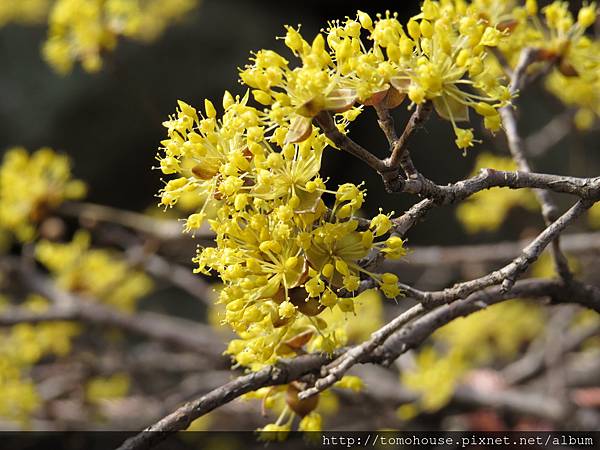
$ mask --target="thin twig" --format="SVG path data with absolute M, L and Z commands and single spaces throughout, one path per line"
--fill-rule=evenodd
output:
M 148 338 L 176 346 L 202 354 L 208 354 L 219 358 L 224 348 L 224 344 L 216 337 L 210 327 L 201 323 L 150 312 L 139 312 L 128 314 L 106 306 L 93 299 L 75 295 L 57 288 L 51 280 L 36 272 L 24 269 L 16 269 L 21 271 L 21 279 L 27 287 L 52 301 L 53 305 L 46 311 L 37 313 L 19 308 L 4 310 L 0 315 L 0 326 L 11 326 L 21 323 L 35 323 L 61 321 L 80 321 L 91 324 L 111 326 Z
M 156 219 L 146 215 L 135 212 L 91 203 L 79 202 L 65 202 L 59 207 L 58 212 L 64 215 L 94 222 L 98 221 L 111 223 L 123 226 L 154 237 L 164 241 L 178 240 L 187 237 L 183 232 L 182 224 L 176 220 Z M 207 231 L 203 234 L 212 237 L 212 234 Z M 199 231 L 195 235 L 200 237 Z
M 378 173 L 381 174 L 386 171 L 387 167 L 385 163 L 374 155 L 341 132 L 337 127 L 331 113 L 323 111 L 315 117 L 315 122 L 326 136 L 340 149 L 349 153 L 367 164 Z
M 510 151 L 520 171 L 525 172 L 532 172 L 531 168 L 526 156 L 527 152 L 525 148 L 525 144 L 520 135 L 518 130 L 516 112 L 511 104 L 500 109 L 500 113 L 507 138 Z M 527 48 L 522 51 L 521 55 L 511 79 L 510 87 L 509 87 L 511 94 L 515 95 L 525 84 L 527 71 L 530 65 L 537 59 L 538 51 L 534 49 Z M 558 214 L 558 206 L 550 194 L 547 190 L 536 189 L 534 192 L 542 208 L 542 214 L 547 225 L 553 222 L 556 218 Z M 552 244 L 551 251 L 557 273 L 565 280 L 572 280 L 572 274 L 569 267 L 568 262 L 560 247 L 559 237 L 557 235 Z
M 335 383 L 364 355 L 370 352 L 401 326 L 422 313 L 425 309 L 451 302 L 496 284 L 502 283 L 501 290 L 507 292 L 511 289 L 519 275 L 524 272 L 531 263 L 536 260 L 548 243 L 570 223 L 587 209 L 586 205 L 579 202 L 564 215 L 543 231 L 540 235 L 524 248 L 519 256 L 506 266 L 483 277 L 458 284 L 442 291 L 434 292 L 422 292 L 404 285 L 400 286 L 407 294 L 422 302 L 401 315 L 373 334 L 370 340 L 346 353 L 328 367 L 324 368 L 322 376 L 313 386 L 300 394 L 300 398 L 306 398 L 321 392 Z
M 402 167 L 408 178 L 414 178 L 418 173 L 412 162 L 408 148 L 408 142 L 414 131 L 421 127 L 428 118 L 432 108 L 431 103 L 427 101 L 417 106 L 406 126 L 401 136 L 392 143 L 390 158 L 386 162 L 390 168 Z
M 591 306 L 600 312 L 600 293 L 586 286 L 581 286 L 574 291 L 572 286 L 566 286 L 555 280 L 532 279 L 520 281 L 514 285 L 510 292 L 506 292 L 497 287 L 475 293 L 465 299 L 454 304 L 441 307 L 402 327 L 390 336 L 384 343 L 365 356 L 359 363 L 369 363 L 388 364 L 404 352 L 421 342 L 434 331 L 457 317 L 466 316 L 493 304 L 516 297 L 544 297 L 551 296 L 563 301 L 578 301 L 587 306 Z M 170 435 L 189 426 L 192 421 L 218 407 L 228 403 L 246 393 L 268 386 L 286 384 L 311 373 L 315 373 L 331 359 L 321 354 L 308 354 L 289 360 L 281 360 L 276 364 L 233 380 L 216 389 L 196 400 L 189 402 L 137 435 L 127 440 L 118 450 L 144 450 L 150 448 Z M 586 295 L 582 299 L 578 294 Z
M 411 246 L 410 252 L 405 261 L 387 261 L 385 266 L 389 268 L 407 266 L 446 266 L 460 264 L 487 263 L 510 260 L 518 256 L 522 248 L 530 243 L 532 239 L 526 239 L 519 241 L 510 241 L 487 244 L 447 246 Z M 596 253 L 600 251 L 600 231 L 590 233 L 584 233 L 562 234 L 561 239 L 562 247 L 566 252 L 576 254 L 583 254 Z

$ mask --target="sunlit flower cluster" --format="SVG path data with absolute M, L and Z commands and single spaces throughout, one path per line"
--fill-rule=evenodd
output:
M 508 34 L 480 19 L 478 11 L 462 8 L 452 2 L 424 1 L 421 12 L 404 25 L 388 12 L 373 19 L 366 13 L 360 11 L 355 19 L 330 22 L 329 27 L 308 43 L 296 28 L 288 27 L 284 42 L 294 55 L 300 59 L 300 64 L 290 62 L 282 56 L 270 50 L 262 50 L 255 53 L 251 62 L 240 74 L 242 82 L 252 88 L 254 97 L 262 105 L 269 106 L 267 124 L 283 128 L 286 142 L 301 142 L 311 135 L 312 119 L 322 111 L 338 113 L 338 125 L 342 130 L 363 110 L 359 105 L 380 105 L 389 108 L 399 107 L 407 97 L 408 108 L 430 101 L 441 118 L 451 122 L 456 135 L 456 145 L 463 150 L 471 146 L 475 141 L 472 129 L 459 127 L 459 123 L 469 121 L 469 112 L 473 111 L 484 118 L 484 125 L 492 131 L 500 129 L 499 108 L 508 104 L 511 99 L 505 79 L 486 67 L 487 50 L 498 47 L 506 38 Z
M 49 148 L 43 148 L 30 155 L 22 148 L 13 148 L 6 151 L 0 170 L 0 228 L 14 234 L 20 241 L 30 241 L 35 235 L 35 226 L 50 212 L 66 200 L 80 199 L 86 194 L 86 186 L 81 180 L 72 179 L 70 162 L 67 156 L 58 154 Z
M 162 142 L 163 150 L 159 157 L 161 170 L 166 174 L 178 174 L 161 189 L 161 203 L 167 206 L 175 205 L 182 194 L 193 192 L 205 199 L 204 204 L 186 219 L 185 229 L 193 233 L 205 222 L 207 207 L 216 211 L 216 218 L 207 221 L 216 235 L 216 247 L 201 248 L 195 260 L 201 273 L 217 272 L 224 284 L 218 300 L 227 306 L 224 319 L 243 339 L 231 342 L 229 351 L 242 366 L 257 368 L 290 351 L 283 343 L 302 335 L 307 338 L 305 344 L 331 353 L 343 340 L 325 319 L 328 308 L 350 313 L 354 311 L 355 299 L 353 293 L 359 289 L 361 280 L 372 279 L 386 296 L 393 298 L 400 294 L 397 275 L 371 273 L 359 263 L 373 251 L 379 251 L 392 260 L 404 255 L 403 240 L 389 234 L 393 223 L 388 215 L 379 214 L 370 221 L 358 219 L 356 215 L 365 200 L 365 191 L 347 182 L 334 191 L 329 191 L 319 173 L 326 139 L 315 131 L 300 144 L 277 144 L 278 130 L 268 137 L 265 114 L 247 104 L 248 96 L 234 98 L 227 92 L 223 100 L 224 115 L 219 120 L 214 105 L 206 100 L 204 114 L 200 114 L 192 107 L 182 102 L 176 115 L 165 123 L 170 138 Z

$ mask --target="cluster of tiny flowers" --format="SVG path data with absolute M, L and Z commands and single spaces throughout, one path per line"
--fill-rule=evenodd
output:
M 464 318 L 460 318 L 441 328 L 433 336 L 432 344 L 420 350 L 413 362 L 413 366 L 402 373 L 401 380 L 403 385 L 419 394 L 419 398 L 415 403 L 404 405 L 398 409 L 399 418 L 407 421 L 420 412 L 434 412 L 446 405 L 451 399 L 455 389 L 467 372 L 497 360 L 511 360 L 517 356 L 525 344 L 537 337 L 543 330 L 545 318 L 540 307 L 521 300 L 513 300 L 493 306 Z M 508 322 L 512 325 L 509 329 L 505 326 Z
M 146 274 L 133 268 L 122 258 L 104 249 L 90 248 L 90 235 L 85 231 L 81 230 L 76 233 L 71 242 L 65 243 L 60 243 L 43 240 L 38 242 L 35 247 L 35 255 L 37 260 L 48 269 L 58 286 L 66 291 L 98 300 L 115 308 L 131 313 L 135 308 L 138 300 L 150 292 L 152 288 L 152 281 Z
M 87 72 L 93 72 L 101 69 L 103 53 L 112 50 L 120 36 L 142 41 L 152 41 L 160 35 L 169 24 L 184 17 L 199 4 L 199 0 L 21 0 L 10 2 L 3 2 L 0 6 L 0 26 L 5 22 L 37 23 L 48 19 L 48 38 L 43 47 L 43 54 L 48 63 L 59 73 L 69 73 L 75 63 L 79 62 Z
M 5 330 L 0 331 L 0 393 L 0 417 L 8 420 L 26 424 L 30 417 L 40 406 L 42 402 L 34 381 L 31 377 L 31 368 L 43 358 L 66 356 L 71 350 L 71 340 L 79 331 L 78 325 L 72 323 L 58 321 L 51 323 L 30 324 L 26 323 L 15 325 Z M 36 295 L 31 295 L 22 302 L 20 306 L 31 312 L 40 313 L 47 309 L 49 305 L 48 301 Z M 9 306 L 11 302 L 0 296 L 0 310 Z
M 281 440 L 285 438 L 298 418 L 297 430 L 302 431 L 321 431 L 322 422 L 323 418 L 337 413 L 337 397 L 335 393 L 330 391 L 305 399 L 300 399 L 298 394 L 305 386 L 300 382 L 295 382 L 288 385 L 261 389 L 245 395 L 244 399 L 260 399 L 264 411 L 273 411 L 276 415 L 277 419 L 261 429 L 261 440 Z M 319 318 L 327 322 L 340 345 L 347 345 L 364 341 L 383 324 L 383 311 L 381 298 L 376 291 L 370 290 L 362 293 L 355 300 L 356 313 L 361 317 L 360 321 L 347 320 L 344 312 L 339 309 L 329 309 Z M 279 345 L 279 353 L 288 355 L 292 355 L 311 339 L 313 333 L 308 322 L 304 328 L 305 332 Z M 344 376 L 334 387 L 359 392 L 363 387 L 362 380 L 355 376 Z M 310 344 L 318 349 L 319 345 L 318 341 Z
M 600 95 L 600 44 L 591 33 L 585 33 L 597 20 L 597 6 L 595 2 L 589 3 L 585 2 L 575 16 L 571 12 L 569 2 L 555 1 L 540 10 L 536 0 L 527 0 L 522 4 L 515 0 L 477 0 L 467 7 L 462 1 L 457 0 L 450 3 L 463 4 L 464 9 L 471 11 L 505 34 L 507 38 L 500 41 L 497 50 L 513 69 L 516 65 L 521 52 L 525 47 L 537 50 L 538 65 L 552 63 L 554 67 L 546 78 L 546 88 L 554 95 L 567 105 L 579 108 L 575 122 L 579 128 L 584 129 L 591 127 L 600 115 L 599 103 Z M 491 55 L 488 66 L 496 65 L 496 73 L 501 74 L 502 70 L 498 60 Z M 534 71 L 539 68 L 534 65 L 530 68 Z
M 165 123 L 169 135 L 159 156 L 163 173 L 179 175 L 167 183 L 160 193 L 162 205 L 173 206 L 184 193 L 194 192 L 206 201 L 186 220 L 185 229 L 194 233 L 205 221 L 208 210 L 213 211 L 216 218 L 207 220 L 215 235 L 216 247 L 202 248 L 195 259 L 200 273 L 217 272 L 224 284 L 219 301 L 226 305 L 225 320 L 243 339 L 231 342 L 229 350 L 240 364 L 253 368 L 273 361 L 287 349 L 280 344 L 301 335 L 309 336 L 305 344 L 318 342 L 318 349 L 332 352 L 339 340 L 320 316 L 329 307 L 352 313 L 354 307 L 353 292 L 358 291 L 362 279 L 371 279 L 387 297 L 399 296 L 398 279 L 394 274 L 375 274 L 362 267 L 360 262 L 375 250 L 390 258 L 399 258 L 405 254 L 402 238 L 388 235 L 393 225 L 388 215 L 379 214 L 370 221 L 357 219 L 356 214 L 363 204 L 365 193 L 360 187 L 349 183 L 341 185 L 336 191 L 329 191 L 319 173 L 326 139 L 315 131 L 301 143 L 277 145 L 277 131 L 268 136 L 265 113 L 247 105 L 248 95 L 235 99 L 227 92 L 223 98 L 224 115 L 219 120 L 214 105 L 206 100 L 204 115 L 200 115 L 193 107 L 181 102 L 177 114 Z
M 0 27 L 12 23 L 22 24 L 26 25 L 31 24 L 37 24 L 42 22 L 46 19 L 48 10 L 50 5 L 50 0 L 21 0 L 17 1 L 4 1 L 0 2 Z
M 309 44 L 296 28 L 288 27 L 284 42 L 301 62 L 291 64 L 282 56 L 270 50 L 262 50 L 255 53 L 250 64 L 240 73 L 242 82 L 251 87 L 255 100 L 268 107 L 268 125 L 284 129 L 285 142 L 301 142 L 311 135 L 312 119 L 323 111 L 339 114 L 338 125 L 341 130 L 361 112 L 361 105 L 396 108 L 407 99 L 410 108 L 430 101 L 441 118 L 451 122 L 456 135 L 456 145 L 463 150 L 473 145 L 475 136 L 470 128 L 460 128 L 459 123 L 468 121 L 470 110 L 484 118 L 484 125 L 494 133 L 501 125 L 498 109 L 512 100 L 505 80 L 485 64 L 489 49 L 497 47 L 510 36 L 481 18 L 477 10 L 459 7 L 463 3 L 425 1 L 420 14 L 415 16 L 404 26 L 389 12 L 373 20 L 367 13 L 359 12 L 356 18 L 333 22 Z
M 58 154 L 49 148 L 43 148 L 30 155 L 22 148 L 12 148 L 7 151 L 0 167 L 0 230 L 14 234 L 20 241 L 29 241 L 35 237 L 36 225 L 51 211 L 57 207 L 65 200 L 73 200 L 82 198 L 86 192 L 86 186 L 82 181 L 71 178 L 71 169 L 70 162 L 67 156 Z

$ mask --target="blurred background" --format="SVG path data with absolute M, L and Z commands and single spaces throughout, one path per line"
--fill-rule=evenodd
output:
M 271 48 L 287 54 L 282 42 L 274 37 L 284 35 L 284 24 L 302 24 L 302 31 L 309 39 L 331 19 L 353 16 L 358 8 L 373 14 L 390 9 L 397 11 L 403 20 L 418 12 L 419 1 L 306 1 L 302 2 L 203 0 L 202 4 L 182 21 L 169 27 L 164 35 L 150 46 L 121 38 L 115 51 L 106 55 L 105 66 L 100 73 L 90 75 L 78 67 L 68 76 L 57 75 L 42 59 L 39 52 L 46 35 L 45 27 L 10 25 L 0 29 L 0 99 L 0 149 L 20 144 L 31 150 L 47 145 L 71 155 L 76 175 L 90 183 L 90 201 L 140 211 L 158 202 L 153 196 L 161 186 L 159 172 L 151 170 L 159 143 L 167 134 L 161 124 L 175 110 L 177 98 L 199 107 L 207 97 L 219 104 L 224 90 L 242 94 L 244 89 L 238 82 L 237 68 L 245 65 L 252 50 Z M 441 184 L 462 178 L 472 170 L 475 156 L 483 150 L 507 154 L 503 138 L 488 139 L 463 156 L 454 146 L 451 126 L 435 117 L 413 140 L 413 160 L 422 173 Z M 380 207 L 387 211 L 401 212 L 414 201 L 410 196 L 386 194 L 379 179 L 358 161 L 331 150 L 324 159 L 324 172 L 334 183 L 367 181 L 369 195 L 364 214 L 373 214 Z M 600 153 L 586 150 L 597 146 L 598 135 L 589 133 L 562 140 L 533 165 L 536 170 L 584 176 L 596 174 L 600 165 Z M 446 244 L 464 242 L 465 237 L 450 208 L 441 208 L 411 234 L 411 243 Z M 521 124 L 524 136 L 534 132 L 565 108 L 542 89 L 525 94 L 522 101 Z M 384 137 L 374 122 L 375 112 L 368 110 L 352 127 L 354 139 L 381 156 L 388 150 Z M 516 238 L 525 217 L 519 213 L 514 221 L 509 221 L 502 231 L 506 238 Z M 396 111 L 398 127 L 408 118 L 404 107 Z M 466 238 L 479 241 L 490 237 L 479 235 Z M 443 233 L 437 229 L 439 223 L 445 223 Z M 571 2 L 576 9 L 579 2 Z
M 0 152 L 19 145 L 31 151 L 47 145 L 72 157 L 74 174 L 89 184 L 88 201 L 131 211 L 159 211 L 156 194 L 162 185 L 160 171 L 152 170 L 159 142 L 167 135 L 161 123 L 175 111 L 178 98 L 199 108 L 207 97 L 219 106 L 224 90 L 243 95 L 244 89 L 238 82 L 237 68 L 245 65 L 252 50 L 268 48 L 286 52 L 282 42 L 274 37 L 285 35 L 283 25 L 302 24 L 302 32 L 308 40 L 332 19 L 355 15 L 357 8 L 373 14 L 390 9 L 398 12 L 402 22 L 418 11 L 419 1 L 361 1 L 337 0 L 292 2 L 245 0 L 203 0 L 198 8 L 178 23 L 171 25 L 157 41 L 148 45 L 120 38 L 116 51 L 106 54 L 102 71 L 92 75 L 77 67 L 68 76 L 57 75 L 42 59 L 39 52 L 46 35 L 46 27 L 9 24 L 0 29 Z M 411 146 L 414 163 L 422 173 L 440 185 L 464 178 L 472 171 L 478 154 L 485 151 L 508 156 L 505 140 L 501 134 L 493 138 L 478 124 L 473 124 L 485 141 L 463 155 L 455 148 L 452 126 L 433 115 L 426 128 L 413 136 Z M 540 231 L 544 224 L 538 211 L 515 207 L 499 230 L 468 234 L 456 219 L 455 207 L 444 207 L 433 210 L 426 220 L 413 229 L 408 236 L 408 248 L 473 244 L 519 240 Z M 600 172 L 599 131 L 575 132 L 557 138 L 543 154 L 530 155 L 535 171 L 578 176 L 597 176 Z M 376 215 L 379 209 L 401 213 L 417 200 L 409 194 L 386 194 L 378 175 L 369 172 L 361 162 L 334 150 L 325 151 L 323 177 L 330 177 L 332 186 L 346 182 L 366 182 L 368 194 L 364 216 Z M 482 274 L 492 264 L 499 265 L 493 256 L 470 264 L 436 261 L 436 253 L 429 253 L 431 259 L 411 265 L 411 258 L 395 268 L 403 273 L 402 281 L 423 289 L 439 289 L 457 280 Z M 145 417 L 124 426 L 136 428 L 145 420 L 164 413 L 164 404 L 175 404 L 220 383 L 227 374 L 228 366 L 221 361 L 212 368 L 211 379 L 190 378 L 188 391 L 176 392 L 173 373 L 162 374 L 148 391 L 173 393 L 165 402 L 148 403 Z M 557 115 L 565 114 L 565 107 L 537 84 L 519 100 L 522 135 L 545 138 L 537 133 Z M 206 320 L 206 307 L 180 287 L 162 286 L 144 301 L 143 307 L 197 320 Z M 389 423 L 375 400 L 385 401 L 388 386 L 398 378 L 375 368 L 365 375 L 383 386 L 368 399 L 371 407 L 353 417 L 354 423 L 380 427 Z M 381 157 L 387 152 L 387 144 L 375 121 L 375 113 L 369 109 L 352 126 L 352 138 Z M 261 418 L 240 406 L 231 413 L 237 427 L 250 429 L 261 424 Z M 599 255 L 592 247 L 578 265 L 589 280 L 598 280 L 597 268 L 588 263 Z M 136 350 L 138 364 L 170 364 L 170 360 L 154 361 L 156 348 L 151 346 Z M 177 262 L 190 266 L 196 243 L 185 239 Z M 192 372 L 203 360 L 178 356 L 176 364 Z M 340 393 L 342 400 L 361 410 L 362 398 Z M 403 106 L 393 112 L 400 127 L 409 117 Z M 569 232 L 590 231 L 588 223 L 581 219 Z M 570 199 L 556 196 L 562 206 L 568 206 Z M 124 362 L 103 356 L 115 367 Z M 411 400 L 399 393 L 395 403 Z M 382 420 L 371 420 L 377 412 L 382 414 Z M 84 365 L 93 359 L 88 353 L 83 360 Z M 575 10 L 582 2 L 570 2 Z M 398 312 L 386 310 L 388 317 Z M 416 249 L 413 258 L 420 259 Z

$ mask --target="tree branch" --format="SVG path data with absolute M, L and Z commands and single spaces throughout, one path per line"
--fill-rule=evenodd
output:
M 314 119 L 316 123 L 325 135 L 328 138 L 340 149 L 349 153 L 367 164 L 378 173 L 382 174 L 386 171 L 387 167 L 385 163 L 374 155 L 341 132 L 337 127 L 331 113 L 322 110 Z
M 400 267 L 409 264 L 413 266 L 427 266 L 450 265 L 469 263 L 487 263 L 510 260 L 518 256 L 522 248 L 530 243 L 531 239 L 517 241 L 510 241 L 487 244 L 447 246 L 411 246 L 411 252 L 406 261 L 392 261 L 385 263 L 390 267 Z M 564 250 L 569 253 L 582 254 L 597 252 L 600 248 L 600 231 L 591 233 L 581 233 L 565 234 L 561 236 L 561 243 Z
M 533 172 L 527 159 L 526 154 L 525 144 L 520 135 L 518 130 L 516 112 L 511 104 L 500 109 L 499 111 L 508 141 L 508 145 L 513 158 L 522 172 Z M 509 91 L 514 95 L 525 85 L 527 68 L 537 59 L 538 51 L 530 48 L 526 48 L 522 52 L 518 63 L 512 75 Z M 551 223 L 558 217 L 558 207 L 550 193 L 544 190 L 536 189 L 534 192 L 542 208 L 542 213 L 547 226 Z M 568 262 L 561 250 L 558 236 L 557 235 L 552 244 L 551 252 L 557 273 L 564 279 L 568 280 L 572 278 L 572 274 L 569 267 Z
M 20 274 L 23 281 L 29 288 L 52 301 L 53 305 L 46 311 L 42 313 L 35 313 L 19 308 L 5 310 L 0 313 L 0 326 L 11 326 L 21 323 L 35 323 L 59 321 L 81 321 L 86 323 L 107 326 L 112 326 L 134 334 L 179 347 L 201 354 L 206 354 L 220 358 L 225 345 L 214 334 L 209 326 L 188 320 L 149 312 L 140 312 L 132 314 L 127 314 L 106 306 L 92 299 L 82 297 L 57 289 L 49 279 L 31 270 L 21 268 Z
M 586 285 L 579 291 L 589 296 L 583 300 L 573 296 L 572 287 L 563 285 L 560 281 L 537 279 L 518 281 L 509 292 L 502 291 L 498 286 L 475 293 L 464 300 L 438 308 L 402 327 L 391 335 L 384 343 L 376 348 L 369 354 L 365 354 L 359 362 L 364 363 L 388 364 L 404 352 L 420 343 L 434 331 L 457 317 L 466 316 L 495 303 L 517 297 L 554 297 L 561 301 L 580 301 L 586 306 L 592 306 L 600 312 L 600 292 L 590 291 Z M 218 407 L 227 403 L 244 394 L 267 386 L 282 385 L 301 378 L 305 375 L 318 372 L 322 365 L 332 360 L 326 356 L 318 354 L 308 354 L 289 360 L 282 360 L 276 364 L 236 379 L 227 383 L 196 400 L 189 402 L 137 435 L 127 440 L 118 450 L 143 450 L 151 447 L 177 431 L 187 428 L 192 421 Z
M 539 256 L 546 246 L 572 222 L 591 206 L 590 201 L 579 201 L 579 202 L 549 226 L 522 250 L 521 254 L 507 265 L 480 278 L 460 283 L 440 291 L 421 293 L 413 289 L 413 293 L 416 299 L 422 302 L 427 307 L 448 303 L 460 298 L 464 298 L 474 292 L 490 286 L 502 283 L 502 290 L 509 290 L 518 276 L 524 272 Z

